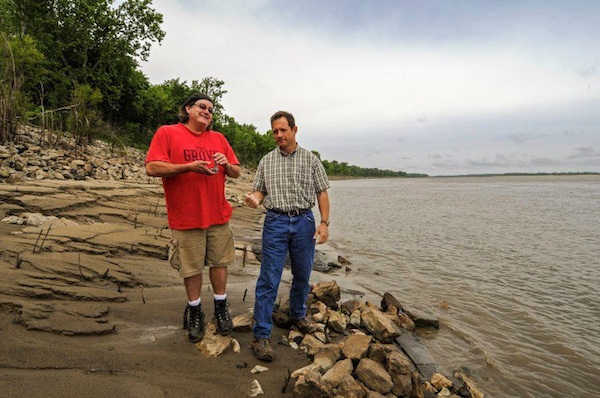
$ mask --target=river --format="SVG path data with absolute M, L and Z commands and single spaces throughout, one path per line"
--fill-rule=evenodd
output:
M 600 391 L 600 176 L 503 176 L 499 177 L 455 177 L 412 179 L 368 179 L 332 181 L 330 190 L 331 212 L 330 243 L 352 263 L 348 277 L 373 294 L 392 293 L 402 302 L 426 311 L 440 318 L 440 330 L 424 330 L 419 333 L 444 374 L 451 375 L 454 369 L 462 367 L 470 370 L 474 379 L 489 397 L 598 397 Z

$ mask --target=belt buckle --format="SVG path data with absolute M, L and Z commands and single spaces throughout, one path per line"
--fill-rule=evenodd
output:
M 288 212 L 288 216 L 291 217 L 295 217 L 300 215 L 301 211 L 299 210 L 295 210 Z

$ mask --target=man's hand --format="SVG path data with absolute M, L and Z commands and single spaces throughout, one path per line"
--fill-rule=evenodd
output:
M 190 169 L 190 171 L 206 175 L 214 175 L 218 173 L 213 170 L 213 169 L 209 167 L 211 163 L 210 161 L 206 161 L 199 160 L 187 164 Z
M 316 230 L 315 235 L 314 233 L 313 240 L 314 238 L 316 244 L 321 244 L 327 242 L 329 236 L 328 227 L 328 226 L 322 223 L 320 223 Z
M 222 153 L 218 152 L 213 155 L 213 160 L 214 158 L 215 165 L 219 165 L 226 169 L 228 169 L 231 165 L 228 160 L 226 156 Z
M 260 192 L 256 191 L 257 192 L 248 192 L 245 196 L 245 198 L 244 203 L 250 207 L 254 208 L 258 208 L 262 202 L 263 198 L 264 198 L 262 194 Z

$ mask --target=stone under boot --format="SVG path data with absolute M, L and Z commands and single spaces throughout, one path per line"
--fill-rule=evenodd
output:
M 188 331 L 188 338 L 190 342 L 195 343 L 201 340 L 204 336 L 205 331 L 204 322 L 204 315 L 201 308 L 201 305 L 193 306 L 187 305 L 184 314 L 184 326 Z
M 228 303 L 224 300 L 214 300 L 214 314 L 217 321 L 217 328 L 220 334 L 224 336 L 228 335 L 232 332 L 233 328 L 233 324 L 228 308 Z

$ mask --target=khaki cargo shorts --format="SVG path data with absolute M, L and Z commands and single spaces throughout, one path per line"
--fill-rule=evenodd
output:
M 172 237 L 169 249 L 169 264 L 178 271 L 181 277 L 186 278 L 196 275 L 201 274 L 204 266 L 215 267 L 226 267 L 235 264 L 235 249 L 233 235 L 229 223 L 219 225 L 215 225 L 205 229 L 179 230 L 172 230 Z

